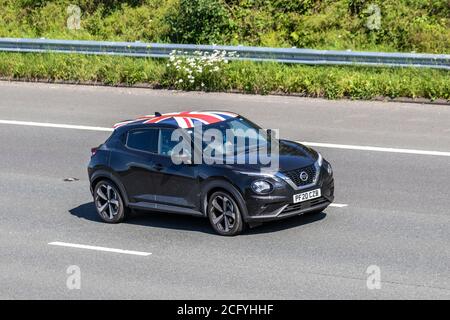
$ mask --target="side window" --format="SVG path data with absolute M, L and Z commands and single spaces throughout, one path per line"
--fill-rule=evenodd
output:
M 127 139 L 127 146 L 131 148 L 154 153 L 158 153 L 158 138 L 159 130 L 155 129 L 146 129 L 144 130 L 134 130 L 129 132 Z
M 161 129 L 160 132 L 161 132 L 160 137 L 160 147 L 159 154 L 169 156 L 171 156 L 173 148 L 180 142 L 176 141 L 171 140 L 173 129 Z

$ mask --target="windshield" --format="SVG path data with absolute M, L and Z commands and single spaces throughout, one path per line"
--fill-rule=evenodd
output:
M 252 151 L 262 147 L 267 148 L 269 147 L 266 131 L 250 121 L 242 117 L 239 117 L 212 124 L 202 127 L 203 132 L 202 147 L 203 151 L 209 147 L 214 143 L 214 150 L 223 154 L 233 154 Z M 187 131 L 193 137 L 195 128 Z

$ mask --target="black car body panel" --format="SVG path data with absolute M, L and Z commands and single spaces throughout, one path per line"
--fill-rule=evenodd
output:
M 284 218 L 310 211 L 325 209 L 334 199 L 334 182 L 331 170 L 327 170 L 328 162 L 324 159 L 322 166 L 316 167 L 320 156 L 316 151 L 297 142 L 286 140 L 280 140 L 279 149 L 279 172 L 270 176 L 259 176 L 261 166 L 256 164 L 187 164 L 175 165 L 169 156 L 134 149 L 127 146 L 126 142 L 128 131 L 153 128 L 152 130 L 167 129 L 174 129 L 174 126 L 154 124 L 131 124 L 116 129 L 108 140 L 100 146 L 92 157 L 88 167 L 91 190 L 100 179 L 109 179 L 117 185 L 124 198 L 125 204 L 132 208 L 205 216 L 208 197 L 214 190 L 224 190 L 233 195 L 240 207 L 245 222 L 257 224 L 260 222 Z M 294 204 L 293 195 L 318 188 L 321 189 L 322 197 Z M 252 182 L 258 179 L 264 179 L 274 187 L 268 195 L 254 193 L 251 187 Z M 304 186 L 295 182 L 295 172 L 301 169 L 309 171 L 311 178 Z

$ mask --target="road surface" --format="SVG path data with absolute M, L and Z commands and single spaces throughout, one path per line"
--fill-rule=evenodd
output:
M 331 101 L 293 97 L 190 93 L 137 89 L 0 82 L 0 213 L 0 299 L 335 299 L 450 299 L 450 106 L 348 101 Z M 110 134 L 108 130 L 115 122 L 145 114 L 198 109 L 218 109 L 238 112 L 264 127 L 279 129 L 282 137 L 310 143 L 332 163 L 335 173 L 337 206 L 328 208 L 321 214 L 300 216 L 255 228 L 238 237 L 230 238 L 214 235 L 206 219 L 157 213 L 139 214 L 119 225 L 110 225 L 100 222 L 91 199 L 86 169 L 92 147 L 102 143 Z M 80 269 L 81 288 L 72 290 L 67 287 L 68 266 L 76 266 Z M 369 265 L 380 269 L 381 289 L 369 289 L 367 285 Z M 52 241 L 79 246 L 51 245 Z M 63 181 L 67 178 L 78 178 L 74 181 Z

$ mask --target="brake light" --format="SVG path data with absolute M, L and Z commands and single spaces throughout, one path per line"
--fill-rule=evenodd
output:
M 98 147 L 93 147 L 95 148 L 91 148 L 91 157 L 95 155 L 98 149 Z

